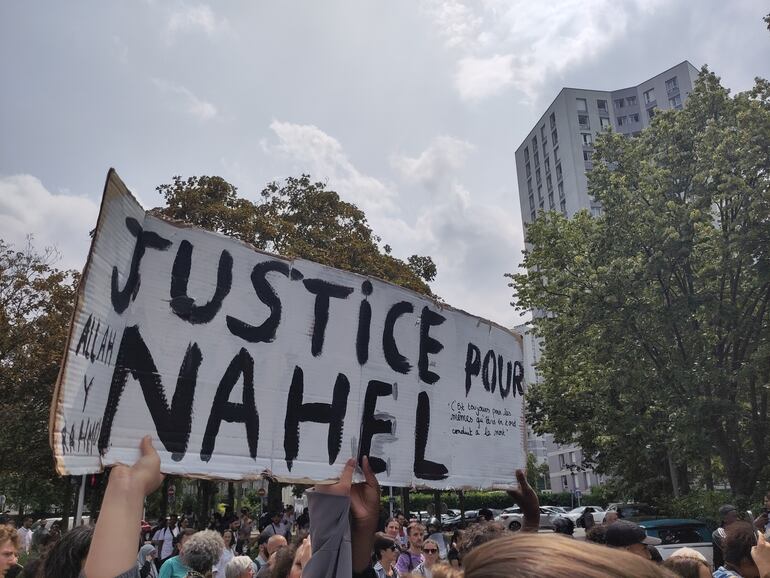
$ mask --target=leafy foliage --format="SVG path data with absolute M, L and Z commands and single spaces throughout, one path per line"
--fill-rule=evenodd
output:
M 173 177 L 173 183 L 156 187 L 165 198 L 167 206 L 153 209 L 154 214 L 186 222 L 235 237 L 260 249 L 271 251 L 289 258 L 299 257 L 333 267 L 383 279 L 424 294 L 431 294 L 427 283 L 435 279 L 436 267 L 430 256 L 411 255 L 406 262 L 391 256 L 387 245 L 381 250 L 379 246 L 381 239 L 373 233 L 363 211 L 354 205 L 341 200 L 337 193 L 327 189 L 324 182 L 312 182 L 309 176 L 304 174 L 299 177 L 290 177 L 281 182 L 271 182 L 260 192 L 260 201 L 255 203 L 237 196 L 237 189 L 220 177 L 191 177 L 185 180 L 178 176 Z
M 528 418 L 538 432 L 553 432 L 558 443 L 578 442 L 600 471 L 614 475 L 625 483 L 624 492 L 640 499 L 670 493 L 673 479 L 685 493 L 692 481 L 710 483 L 716 462 L 720 463 L 734 494 L 751 495 L 765 468 L 768 445 L 768 396 L 770 377 L 770 84 L 759 79 L 754 89 L 731 98 L 714 74 L 704 68 L 684 110 L 661 113 L 641 136 L 631 139 L 609 132 L 597 139 L 593 170 L 589 175 L 590 192 L 604 207 L 597 219 L 584 212 L 569 220 L 555 213 L 541 215 L 527 230 L 526 273 L 511 275 L 520 308 L 547 312 L 533 321 L 537 334 L 544 339 L 543 357 L 537 368 L 543 380 L 531 387 L 528 396 Z

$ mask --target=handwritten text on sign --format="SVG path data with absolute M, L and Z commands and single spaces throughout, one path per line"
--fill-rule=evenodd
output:
M 108 178 L 96 233 L 79 293 L 78 302 L 52 411 L 51 438 L 60 473 L 79 474 L 100 470 L 106 464 L 134 462 L 140 437 L 150 432 L 156 440 L 165 472 L 231 479 L 257 477 L 267 470 L 286 480 L 321 480 L 336 477 L 347 457 L 368 455 L 383 484 L 439 487 L 493 487 L 511 484 L 514 470 L 525 465 L 521 417 L 522 378 L 521 343 L 516 336 L 497 326 L 387 283 L 300 260 L 291 261 L 263 253 L 222 235 L 169 223 L 145 213 L 112 170 Z

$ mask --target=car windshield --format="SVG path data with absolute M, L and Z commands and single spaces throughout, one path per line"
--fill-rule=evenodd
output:
M 578 507 L 573 509 L 568 512 L 570 514 L 582 514 L 585 509 L 585 507 Z

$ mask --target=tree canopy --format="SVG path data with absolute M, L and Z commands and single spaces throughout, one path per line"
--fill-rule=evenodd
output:
M 659 113 L 650 127 L 633 139 L 609 131 L 597 139 L 593 170 L 589 174 L 589 192 L 602 204 L 602 214 L 595 218 L 582 211 L 569 220 L 556 213 L 543 213 L 527 230 L 526 272 L 511 276 L 520 309 L 541 311 L 532 322 L 545 347 L 538 368 L 541 378 L 528 392 L 528 418 L 538 432 L 554 432 L 557 443 L 578 442 L 600 471 L 619 477 L 630 495 L 647 496 L 678 490 L 686 492 L 691 483 L 711 485 L 714 473 L 723 473 L 734 493 L 749 496 L 759 480 L 768 480 L 768 394 L 770 383 L 770 84 L 758 79 L 755 88 L 732 98 L 713 73 L 704 68 L 683 110 Z
M 311 181 L 310 176 L 304 174 L 299 177 L 290 177 L 281 182 L 271 182 L 261 191 L 258 203 L 237 196 L 237 188 L 220 177 L 213 176 L 174 177 L 172 183 L 160 185 L 157 189 L 165 198 L 166 206 L 153 209 L 155 214 L 233 236 L 258 248 L 277 253 L 288 258 L 299 257 L 337 268 L 380 278 L 424 294 L 432 294 L 428 285 L 436 276 L 436 267 L 430 256 L 411 255 L 406 262 L 392 256 L 388 244 L 380 249 L 381 238 L 374 234 L 363 211 L 354 205 L 340 199 L 338 193 L 327 189 L 325 183 Z

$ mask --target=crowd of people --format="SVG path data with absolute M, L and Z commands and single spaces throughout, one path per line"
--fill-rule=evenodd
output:
M 352 458 L 346 464 L 338 482 L 308 490 L 308 509 L 296 518 L 292 508 L 274 513 L 260 523 L 252 519 L 245 508 L 236 516 L 212 516 L 204 529 L 196 530 L 189 520 L 172 516 L 151 532 L 139 532 L 144 497 L 158 488 L 162 480 L 159 458 L 148 437 L 141 444 L 141 458 L 132 466 L 115 466 L 110 476 L 98 521 L 61 533 L 55 525 L 42 531 L 27 517 L 17 530 L 12 523 L 0 525 L 0 578 L 281 578 L 404 578 L 601 577 L 770 578 L 770 546 L 763 531 L 768 522 L 766 513 L 753 524 L 740 521 L 732 505 L 721 508 L 722 524 L 714 535 L 716 569 L 696 550 L 681 548 L 663 562 L 655 546 L 660 540 L 648 536 L 640 526 L 609 513 L 603 523 L 587 528 L 585 541 L 573 539 L 574 523 L 555 524 L 554 533 L 538 533 L 540 512 L 538 498 L 521 471 L 516 472 L 518 488 L 508 493 L 524 513 L 522 530 L 514 533 L 494 521 L 484 519 L 450 535 L 442 532 L 440 521 L 434 518 L 427 526 L 400 513 L 381 526 L 379 486 L 365 456 L 360 465 L 365 481 L 352 484 L 356 463 Z M 18 554 L 35 548 L 40 555 L 22 568 L 18 563 Z

